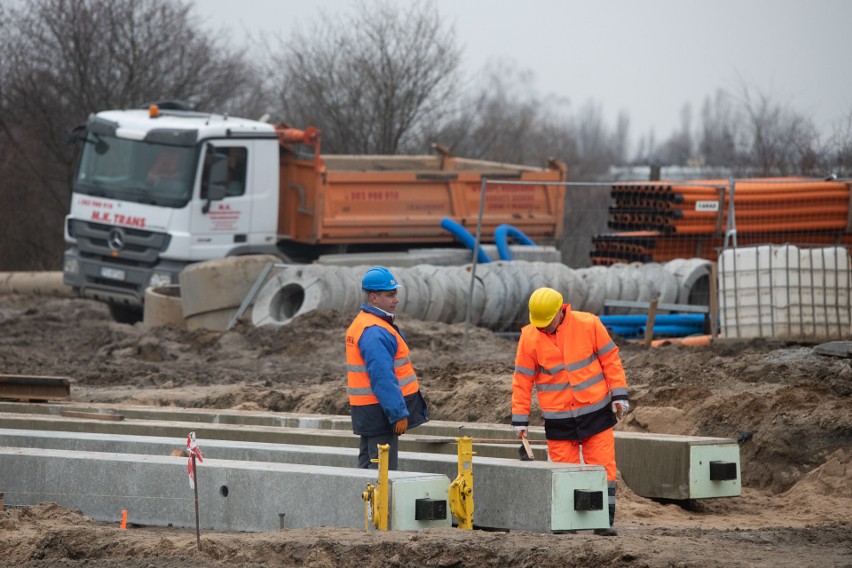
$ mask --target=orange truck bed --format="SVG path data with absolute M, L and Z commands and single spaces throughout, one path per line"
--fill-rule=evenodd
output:
M 548 169 L 459 158 L 446 155 L 422 156 L 323 155 L 309 158 L 282 151 L 280 162 L 280 193 L 278 223 L 279 238 L 306 244 L 409 243 L 451 243 L 454 237 L 439 226 L 443 217 L 451 218 L 475 234 L 479 212 L 483 176 L 491 181 L 546 182 L 565 182 L 565 164 L 555 163 Z M 541 244 L 553 244 L 562 235 L 565 191 L 564 185 L 488 183 L 483 215 L 482 240 L 493 242 L 494 229 L 501 224 L 510 224 Z

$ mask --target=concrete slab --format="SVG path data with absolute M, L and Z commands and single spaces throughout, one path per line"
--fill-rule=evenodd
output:
M 26 505 L 49 501 L 78 510 L 98 521 L 119 521 L 122 509 L 128 510 L 128 522 L 145 525 L 195 527 L 194 494 L 188 482 L 187 458 L 163 456 L 46 449 L 1 447 L 0 452 L 0 474 L 7 505 Z M 200 526 L 206 530 L 251 531 L 274 531 L 284 526 L 291 528 L 326 526 L 364 528 L 364 504 L 361 495 L 368 483 L 376 484 L 376 471 L 266 462 L 230 461 L 209 458 L 198 467 Z M 389 528 L 399 530 L 451 526 L 450 514 L 445 520 L 419 521 L 414 518 L 416 499 L 448 500 L 449 479 L 442 475 L 389 471 L 390 497 Z
M 852 341 L 832 341 L 816 345 L 813 349 L 816 354 L 826 355 L 847 358 L 852 357 Z
M 603 467 L 499 459 L 475 456 L 473 461 L 474 495 L 474 525 L 478 528 L 540 532 L 602 528 L 608 527 L 608 512 L 606 508 L 606 475 Z M 115 452 L 165 456 L 185 445 L 185 439 L 26 430 L 0 430 L 0 445 L 7 446 L 110 453 Z M 210 459 L 256 461 L 329 467 L 349 467 L 357 462 L 357 448 L 273 444 L 202 439 L 198 442 L 205 454 L 204 468 Z M 439 474 L 453 480 L 459 472 L 457 456 L 400 452 L 399 463 L 401 471 Z M 576 510 L 575 491 L 600 493 L 602 507 L 592 510 Z

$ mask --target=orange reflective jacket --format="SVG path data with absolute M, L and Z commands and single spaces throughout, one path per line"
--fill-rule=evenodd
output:
M 572 311 L 569 304 L 563 304 L 565 317 L 553 335 L 542 332 L 530 324 L 522 329 L 517 351 L 513 379 L 512 424 L 528 424 L 533 386 L 536 390 L 544 421 L 567 419 L 579 419 L 597 412 L 610 412 L 609 407 L 613 399 L 626 399 L 628 394 L 625 374 L 615 345 L 599 318 L 589 313 Z
M 394 356 L 394 372 L 399 384 L 403 397 L 418 392 L 419 386 L 413 366 L 409 358 L 409 350 L 406 343 L 394 327 L 375 315 L 361 311 L 346 331 L 346 352 L 349 402 L 351 406 L 361 406 L 380 403 L 371 388 L 370 380 L 365 361 L 360 351 L 358 343 L 364 330 L 371 326 L 379 326 L 386 330 L 394 336 L 397 342 L 397 351 Z

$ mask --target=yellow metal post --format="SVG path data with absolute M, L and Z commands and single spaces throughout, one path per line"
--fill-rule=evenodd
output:
M 474 513 L 472 457 L 476 453 L 472 451 L 472 438 L 467 437 L 457 438 L 458 446 L 458 476 L 450 485 L 449 492 L 451 513 L 457 518 L 459 528 L 472 531 L 473 525 L 473 511 Z
M 389 503 L 389 482 L 388 478 L 389 458 L 389 445 L 385 444 L 383 445 L 378 445 L 378 459 L 371 460 L 371 463 L 377 463 L 379 475 L 377 485 L 368 484 L 366 489 L 362 494 L 362 498 L 365 502 L 365 530 L 369 529 L 368 516 L 368 506 L 372 506 L 372 517 L 373 525 L 379 530 L 388 531 Z

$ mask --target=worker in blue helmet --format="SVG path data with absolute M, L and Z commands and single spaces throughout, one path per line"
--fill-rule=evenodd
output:
M 378 444 L 389 444 L 389 469 L 396 470 L 398 465 L 398 437 L 407 431 L 427 421 L 427 405 L 419 389 L 418 381 L 409 356 L 409 350 L 404 336 L 394 322 L 400 284 L 387 268 L 378 266 L 369 269 L 361 281 L 365 301 L 346 333 L 346 349 L 348 390 L 353 432 L 361 436 L 358 468 L 378 468 L 371 460 L 378 458 Z

